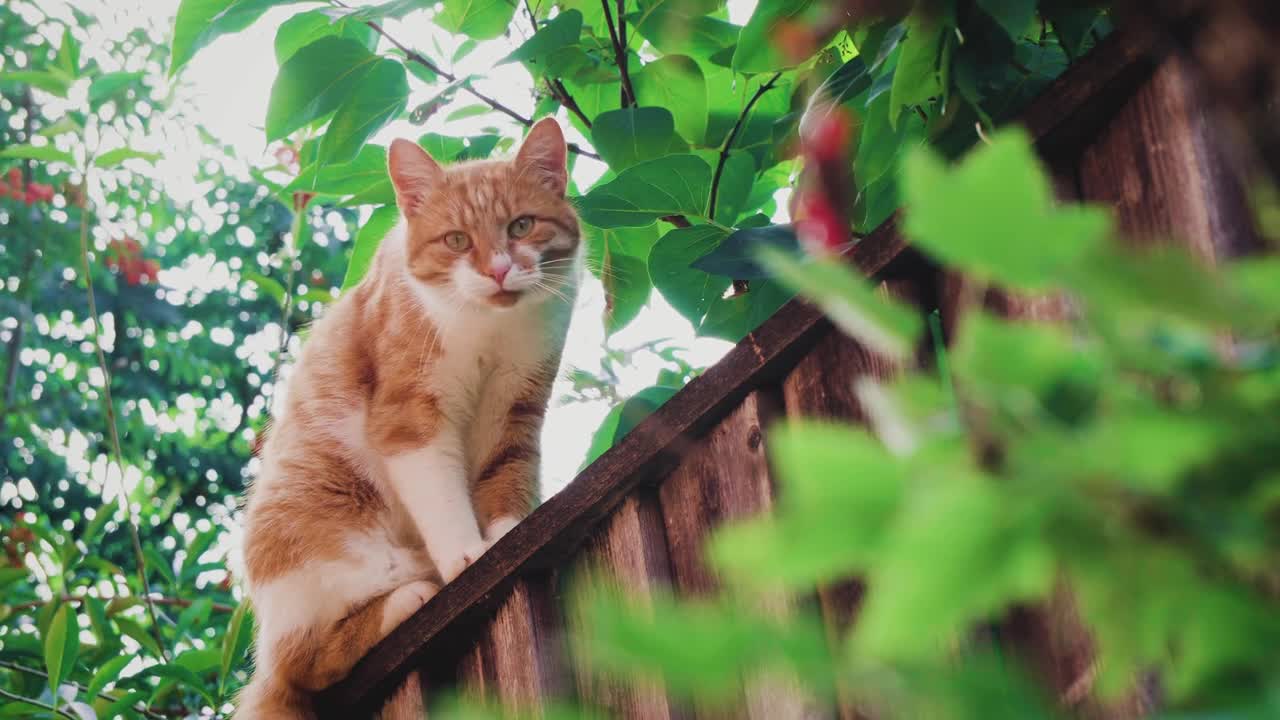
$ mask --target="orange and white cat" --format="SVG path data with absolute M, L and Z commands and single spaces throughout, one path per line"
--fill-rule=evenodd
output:
M 531 511 L 538 497 L 539 434 L 568 324 L 578 267 L 579 224 L 566 196 L 566 143 L 557 122 L 546 118 L 532 128 L 513 161 L 477 161 L 442 167 L 415 143 L 398 139 L 389 147 L 388 166 L 403 221 L 382 242 L 366 278 L 332 307 L 313 329 L 290 380 L 288 397 L 263 446 L 261 472 L 248 495 L 243 554 L 245 584 L 257 619 L 254 677 L 241 698 L 238 719 L 311 718 L 311 695 L 345 676 L 357 660 Z

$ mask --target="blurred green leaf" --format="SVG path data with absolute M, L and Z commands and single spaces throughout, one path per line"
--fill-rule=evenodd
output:
M 779 280 L 817 303 L 837 326 L 872 350 L 893 358 L 905 359 L 911 354 L 922 329 L 922 320 L 918 312 L 879 294 L 868 282 L 846 265 L 837 261 L 815 260 L 804 262 L 794 256 L 770 247 L 761 247 L 758 252 L 759 259 Z
M 917 245 L 936 258 L 986 279 L 1025 289 L 1044 289 L 1058 283 L 1103 241 L 1110 227 L 1107 215 L 1094 207 L 1055 207 L 1051 188 L 1024 130 L 1004 130 L 994 135 L 990 144 L 975 151 L 954 169 L 948 169 L 927 150 L 915 150 L 907 157 L 902 180 L 908 207 L 905 230 Z

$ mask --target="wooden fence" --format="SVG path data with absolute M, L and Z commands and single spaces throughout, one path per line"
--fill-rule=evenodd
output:
M 655 685 L 620 686 L 576 674 L 564 636 L 575 620 L 567 615 L 563 582 L 577 568 L 593 564 L 610 570 L 632 597 L 644 597 L 665 586 L 686 597 L 712 593 L 720 582 L 701 552 L 710 530 L 726 521 L 769 511 L 774 491 L 766 461 L 767 427 L 779 415 L 863 419 L 851 385 L 858 376 L 889 377 L 900 368 L 837 332 L 812 306 L 793 300 L 542 506 L 358 663 L 348 678 L 328 690 L 317 705 L 325 718 L 371 717 L 410 670 L 421 670 L 426 695 L 453 690 L 482 693 L 511 708 L 536 712 L 548 699 L 582 699 L 621 718 L 707 717 L 861 717 L 853 699 L 842 698 L 838 707 L 818 707 L 786 683 L 744 687 L 736 710 L 711 713 L 678 704 Z M 1165 54 L 1151 36 L 1122 27 L 1069 69 L 1022 115 L 1064 198 L 1111 205 L 1126 233 L 1142 242 L 1172 237 L 1188 243 L 1206 259 L 1243 252 L 1255 242 L 1236 172 L 1207 119 L 1196 84 L 1181 59 Z M 1123 702 L 1103 707 L 1088 694 L 1089 636 L 1075 620 L 1066 593 L 1049 604 L 1013 612 L 1000 636 L 1052 690 L 1083 717 L 1139 717 L 1156 699 L 1141 686 Z M 967 303 L 977 303 L 1010 316 L 1060 318 L 1066 305 L 1055 298 L 1028 298 L 990 290 L 975 298 L 962 278 L 928 262 L 904 242 L 892 219 L 855 247 L 851 262 L 892 294 L 941 311 L 946 335 Z M 842 630 L 854 622 L 861 589 L 856 581 L 818 590 L 816 599 L 831 630 Z M 932 354 L 928 346 L 919 349 L 921 362 Z

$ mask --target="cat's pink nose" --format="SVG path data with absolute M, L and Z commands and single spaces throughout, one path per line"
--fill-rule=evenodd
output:
M 500 288 L 503 286 L 504 280 L 512 266 L 510 260 L 501 261 L 496 260 L 491 263 L 491 275 L 497 282 Z

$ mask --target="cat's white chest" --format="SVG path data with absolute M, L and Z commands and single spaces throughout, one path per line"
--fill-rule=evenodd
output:
M 425 380 L 452 420 L 468 423 L 481 415 L 488 398 L 512 401 L 516 392 L 537 369 L 548 353 L 549 328 L 541 305 L 533 305 L 504 312 L 489 312 L 455 318 L 446 331 L 444 349 Z

